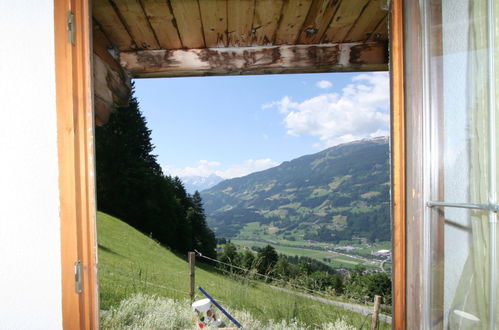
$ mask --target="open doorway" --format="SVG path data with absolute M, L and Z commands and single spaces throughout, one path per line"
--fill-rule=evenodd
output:
M 185 259 L 189 250 L 197 252 L 196 283 L 236 313 L 243 310 L 249 313 L 250 323 L 284 322 L 289 329 L 294 321 L 304 326 L 339 326 L 342 321 L 356 328 L 361 327 L 372 310 L 375 295 L 382 296 L 383 313 L 391 313 L 391 269 L 389 117 L 389 78 L 387 73 L 353 73 L 135 80 L 135 99 L 128 108 L 121 108 L 111 115 L 107 124 L 96 128 L 97 196 L 99 209 L 117 218 L 98 213 L 101 308 L 117 315 L 122 301 L 138 299 L 135 294 L 156 294 L 166 301 L 173 298 L 179 306 L 187 307 L 189 270 Z M 175 256 L 155 245 L 153 239 L 179 254 Z M 166 177 L 152 178 L 158 164 Z M 150 237 L 146 239 L 120 221 L 126 222 Z M 383 317 L 382 329 L 389 326 L 390 317 Z M 157 186 L 171 187 L 171 197 Z M 217 246 L 210 242 L 212 230 L 216 234 Z M 102 325 L 112 323 L 111 316 L 105 316 Z M 190 97 L 197 90 L 197 98 Z
M 364 70 L 369 67 L 374 68 L 378 67 L 379 70 L 380 67 L 386 68 L 386 42 L 383 47 L 381 45 L 378 47 L 372 44 L 368 45 L 363 45 L 359 47 L 355 43 L 347 45 L 341 45 L 338 47 L 334 47 L 334 49 L 327 49 L 327 47 L 318 47 L 314 46 L 308 51 L 303 52 L 308 48 L 292 47 L 286 47 L 282 48 L 283 53 L 289 52 L 298 56 L 297 59 L 303 59 L 304 53 L 306 56 L 323 54 L 323 56 L 319 56 L 315 57 L 319 62 L 315 61 L 317 60 L 311 61 L 306 60 L 304 61 L 299 61 L 293 60 L 289 62 L 284 61 L 284 70 L 280 61 L 274 62 L 267 62 L 272 66 L 263 69 L 259 73 L 272 72 L 307 72 L 328 71 L 333 70 L 336 68 L 345 68 L 345 66 L 352 65 L 352 66 L 349 70 L 355 69 Z M 82 242 L 84 243 L 83 249 L 84 253 L 88 253 L 87 256 L 83 256 L 83 258 L 87 258 L 88 255 L 93 256 L 93 249 L 91 241 L 87 235 L 88 234 L 92 235 L 92 226 L 91 221 L 86 225 L 90 225 L 88 226 L 89 232 L 83 234 Z M 306 15 L 303 16 L 310 17 L 308 16 L 314 17 L 320 9 L 320 6 L 316 8 L 315 5 L 313 6 L 310 5 L 305 9 Z M 187 71 L 183 71 L 183 74 L 187 73 L 192 74 L 200 74 L 210 68 L 202 67 L 195 68 L 190 67 Z M 400 138 L 404 135 L 400 135 L 400 131 L 396 129 L 397 133 L 394 135 L 398 145 L 394 147 L 400 152 Z M 88 296 L 85 301 L 88 305 L 89 311 L 94 310 L 95 312 L 95 304 L 92 308 L 92 301 L 95 302 L 92 297 Z M 123 24 L 123 20 L 126 20 L 126 18 L 117 16 L 118 21 L 115 20 L 110 26 Z M 397 176 L 397 180 L 393 183 L 397 188 L 403 181 L 403 175 L 401 176 Z M 91 275 L 92 271 L 92 263 L 88 263 L 89 267 L 83 267 L 83 272 L 90 272 L 87 274 Z M 218 71 L 217 74 L 224 74 L 228 73 L 227 70 L 233 70 L 231 66 L 222 68 L 222 71 Z M 94 291 L 95 285 L 94 286 L 91 281 L 88 286 L 84 286 L 84 289 Z M 63 255 L 63 264 L 68 264 L 72 265 L 73 263 L 69 257 L 67 261 Z M 319 61 L 325 60 L 329 61 L 335 59 L 334 54 L 338 55 L 337 56 L 335 62 L 324 63 Z M 116 9 L 116 2 L 109 2 L 114 11 Z M 240 63 L 236 57 L 233 62 L 228 61 L 233 65 Z M 68 296 L 74 297 L 68 293 L 72 283 L 68 283 L 67 288 Z M 129 30 L 130 26 L 125 25 L 125 29 L 127 33 L 133 33 Z M 395 288 L 403 288 L 403 280 Z M 402 303 L 397 305 L 400 310 L 403 310 L 404 305 Z M 153 56 L 148 58 L 153 61 L 149 63 L 154 65 L 155 59 Z M 369 36 L 378 38 L 383 35 L 374 34 Z M 81 217 L 85 220 L 89 215 L 82 214 Z M 310 30 L 311 34 L 306 36 L 313 37 L 316 32 L 312 33 L 312 30 Z M 148 76 L 154 76 L 158 74 L 149 72 Z M 282 9 L 290 9 L 284 6 L 277 9 L 278 11 Z M 334 8 L 334 9 L 331 13 L 334 17 L 334 14 L 338 8 Z M 79 33 L 86 30 L 84 28 L 76 31 Z M 91 214 L 92 208 L 90 204 L 90 207 L 85 209 L 90 211 Z M 85 160 L 88 155 L 88 152 L 86 157 L 84 154 L 81 158 Z M 381 18 L 385 18 L 386 14 L 386 8 L 382 8 L 382 10 L 385 10 L 385 15 Z M 215 64 L 215 66 L 218 62 L 209 62 L 210 65 Z M 219 56 L 226 57 L 222 52 Z M 99 117 L 100 112 L 97 115 L 97 120 L 100 120 Z M 399 157 L 398 161 L 403 161 L 403 159 Z M 70 168 L 72 164 L 67 164 L 68 168 Z M 255 53 L 256 58 L 258 59 L 258 53 Z M 87 152 L 92 149 L 91 145 L 87 151 Z M 379 27 L 377 23 L 374 27 L 375 28 Z M 329 21 L 330 17 L 329 17 L 324 20 Z M 81 50 L 85 53 L 85 47 Z M 77 200 L 79 195 L 81 192 L 77 193 Z M 88 198 L 88 192 L 84 192 L 84 196 L 86 193 Z M 85 12 L 83 12 L 82 15 L 84 18 Z M 142 59 L 148 61 L 146 57 Z M 403 246 L 399 246 L 399 248 L 403 249 Z M 84 265 L 87 265 L 86 261 L 84 261 Z M 369 54 L 373 55 L 375 57 L 371 57 Z M 84 203 L 87 203 L 84 205 L 88 205 L 88 201 Z M 353 21 L 358 22 L 355 18 Z M 172 55 L 176 56 L 179 54 L 174 54 Z M 98 101 L 96 97 L 96 105 Z M 400 121 L 396 125 L 400 125 Z M 394 191 L 398 191 L 396 187 Z M 75 205 L 79 205 L 77 201 Z M 76 44 L 77 48 L 80 45 Z M 258 65 L 258 62 L 253 62 Z M 93 217 L 89 216 L 90 220 Z M 249 59 L 253 58 L 251 55 Z M 398 206 L 402 204 L 397 203 Z M 81 230 L 77 228 L 76 231 Z M 370 11 L 364 11 L 367 13 Z M 121 20 L 121 23 L 117 22 Z M 145 44 L 139 44 L 143 46 Z M 87 51 L 90 48 L 86 48 Z M 272 52 L 276 52 L 273 49 Z M 380 61 L 385 61 L 385 62 L 378 62 Z M 133 73 L 137 75 L 137 72 Z M 90 196 L 92 193 L 90 190 Z M 86 277 L 87 280 L 90 277 Z M 365 9 L 369 7 L 364 7 Z M 88 16 L 88 11 L 86 13 Z M 403 276 L 399 278 L 401 278 L 402 280 Z M 403 265 L 403 262 L 400 264 Z M 112 6 L 114 3 L 114 7 Z M 372 53 L 369 51 L 373 51 Z M 179 52 L 180 56 L 182 56 Z M 111 95 L 114 97 L 115 95 Z M 88 110 L 88 106 L 86 109 Z M 397 117 L 399 120 L 401 119 Z M 400 195 L 394 194 L 398 196 Z M 272 59 L 273 57 L 269 58 Z M 339 4 L 335 3 L 337 5 Z M 162 53 L 164 55 L 166 54 Z M 404 260 L 400 259 L 402 261 Z

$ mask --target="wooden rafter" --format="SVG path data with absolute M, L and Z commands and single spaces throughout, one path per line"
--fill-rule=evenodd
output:
M 120 53 L 120 62 L 124 69 L 134 77 L 163 77 L 186 76 L 256 74 L 319 72 L 368 71 L 384 71 L 388 70 L 387 43 L 352 43 L 344 44 L 254 47 L 189 49 L 185 50 L 148 50 Z

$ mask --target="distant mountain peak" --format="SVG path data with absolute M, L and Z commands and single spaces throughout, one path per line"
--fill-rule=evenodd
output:
M 225 179 L 213 173 L 208 176 L 188 176 L 180 177 L 188 193 L 193 194 L 196 190 L 199 191 L 205 190 L 211 188 L 219 183 Z
M 381 143 L 388 143 L 389 141 L 389 136 L 379 136 L 375 137 L 366 138 L 358 140 L 342 143 L 337 145 L 329 148 L 327 149 L 326 150 L 337 147 L 345 146 L 349 145 L 360 144 L 368 142 Z

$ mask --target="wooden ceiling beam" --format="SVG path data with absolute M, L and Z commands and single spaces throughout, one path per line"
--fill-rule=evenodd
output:
M 387 43 L 371 42 L 367 43 L 324 44 L 310 45 L 255 47 L 225 48 L 213 48 L 182 50 L 145 50 L 125 52 L 120 53 L 120 62 L 124 69 L 135 78 L 195 76 L 230 75 L 292 73 L 333 72 L 358 71 L 388 71 Z

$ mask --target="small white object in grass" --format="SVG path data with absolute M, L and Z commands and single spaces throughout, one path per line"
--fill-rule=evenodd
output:
M 480 322 L 480 319 L 475 316 L 475 315 L 459 310 L 455 310 L 452 312 L 457 315 L 468 320 L 476 322 Z
M 201 313 L 206 313 L 211 307 L 211 300 L 207 298 L 205 299 L 199 300 L 194 302 L 192 305 L 193 310 L 198 312 Z

